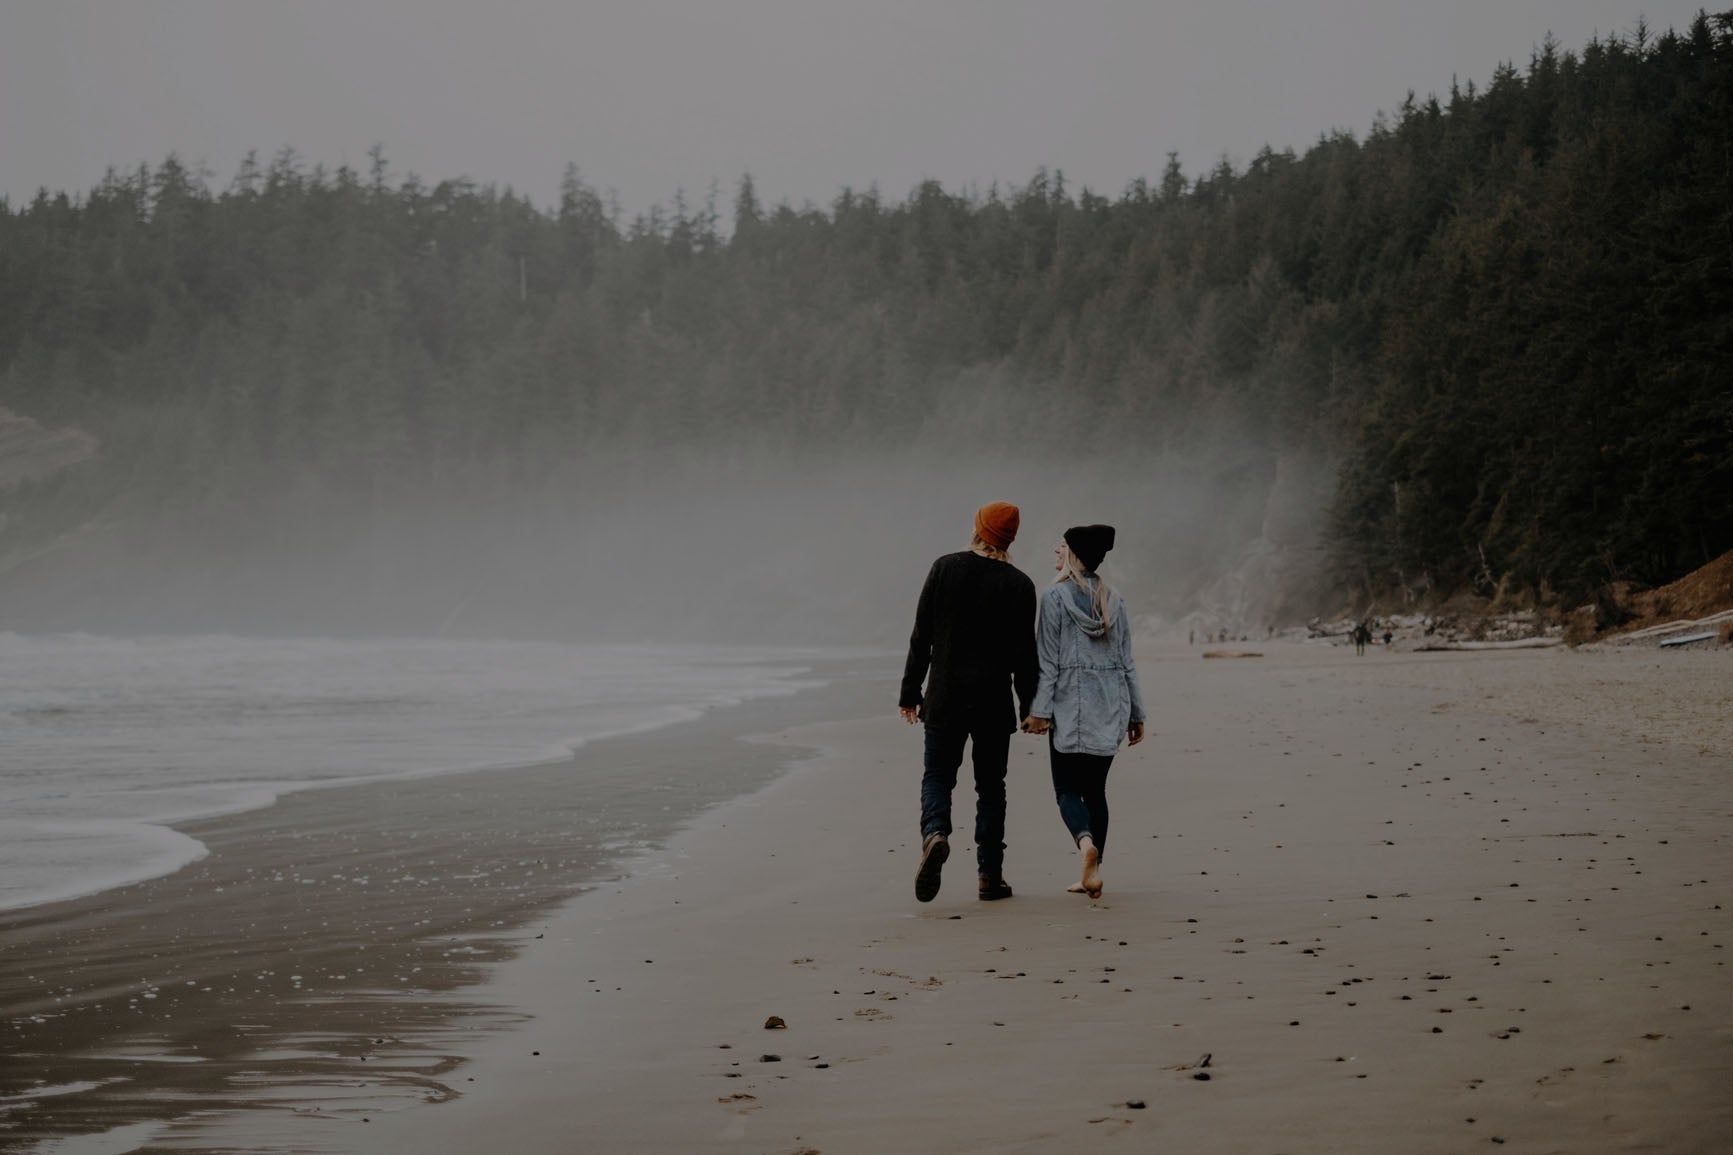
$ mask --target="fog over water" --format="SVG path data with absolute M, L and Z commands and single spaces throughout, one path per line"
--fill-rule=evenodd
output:
M 570 475 L 506 499 L 473 504 L 398 501 L 361 527 L 265 520 L 217 537 L 201 522 L 187 541 L 171 540 L 160 527 L 92 539 L 75 565 L 62 554 L 34 580 L 27 565 L 14 574 L 0 626 L 16 630 L 73 629 L 115 633 L 207 632 L 785 644 L 902 643 L 929 563 L 940 554 L 968 547 L 975 508 L 991 500 L 1010 500 L 1023 510 L 1012 560 L 1041 583 L 1051 575 L 1052 548 L 1069 525 L 1103 521 L 1120 527 L 1118 543 L 1102 569 L 1148 626 L 1170 625 L 1209 602 L 1208 588 L 1261 541 L 1279 472 L 1274 456 L 1228 443 L 1190 457 L 1143 455 L 1133 440 L 1104 429 L 1100 455 L 1024 443 L 997 446 L 960 421 L 954 438 L 928 437 L 902 451 L 645 448 L 603 460 L 574 460 Z M 1256 606 L 1221 605 L 1216 624 L 1258 629 L 1306 608 L 1270 590 Z M 1313 484 L 1297 557 L 1314 567 L 1318 546 L 1316 514 L 1326 493 Z M 1048 415 L 1030 413 L 1035 429 Z
M 1713 349 L 1726 312 L 1672 253 L 1712 245 L 1717 176 L 1679 141 L 1719 155 L 1713 82 L 1727 36 L 1707 15 L 1685 28 L 1535 46 L 1526 60 L 1422 96 L 1397 87 L 1361 105 L 1373 128 L 1208 164 L 1117 136 L 1138 175 L 1113 193 L 1036 162 L 1005 184 L 919 182 L 906 194 L 846 183 L 802 209 L 745 154 L 729 184 L 635 214 L 609 195 L 609 168 L 568 168 L 553 200 L 518 195 L 498 171 L 424 179 L 398 154 L 250 154 L 222 176 L 177 156 L 1 210 L 0 414 L 0 629 L 764 642 L 898 641 L 932 556 L 966 546 L 972 510 L 993 499 L 1025 508 L 1017 561 L 1037 577 L 1065 525 L 1106 520 L 1122 530 L 1107 569 L 1145 625 L 1253 632 L 1332 611 L 1496 591 L 1579 606 L 1613 580 L 1666 583 L 1715 557 L 1733 529 L 1720 497 L 1721 373 L 1711 354 L 1673 372 L 1668 348 Z M 1489 262 L 1483 249 L 1516 202 L 1536 259 Z M 1638 313 L 1668 317 L 1666 326 L 1610 325 Z M 1639 431 L 1615 446 L 1601 422 Z M 1609 278 L 1600 259 L 1646 271 Z M 1568 316 L 1540 303 L 1582 299 Z

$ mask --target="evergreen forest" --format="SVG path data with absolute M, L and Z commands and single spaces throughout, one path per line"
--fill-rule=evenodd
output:
M 427 503 L 486 516 L 531 499 L 545 506 L 580 488 L 651 485 L 657 463 L 697 454 L 724 471 L 780 461 L 817 469 L 839 454 L 1043 451 L 1112 457 L 1118 470 L 1202 453 L 1268 482 L 1288 457 L 1328 463 L 1316 561 L 1334 605 L 1520 591 L 1569 609 L 1617 582 L 1663 584 L 1733 548 L 1733 13 L 1566 49 L 1549 41 L 1488 77 L 1399 101 L 1368 128 L 1188 174 L 1173 157 L 1113 196 L 1041 170 L 1019 187 L 957 190 L 926 182 L 899 199 L 847 188 L 823 207 L 769 202 L 749 178 L 627 218 L 573 166 L 554 205 L 478 182 L 394 175 L 381 149 L 364 171 L 311 164 L 289 151 L 245 163 L 225 184 L 176 160 L 0 209 L 0 407 L 50 433 L 76 429 L 96 448 L 65 468 L 24 471 L 0 488 L 0 590 L 110 595 L 127 578 L 92 576 L 157 551 L 335 556 L 402 528 Z

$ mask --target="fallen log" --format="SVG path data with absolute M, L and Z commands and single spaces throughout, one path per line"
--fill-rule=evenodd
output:
M 1562 639 L 1553 637 L 1538 637 L 1533 638 L 1493 641 L 1428 642 L 1414 647 L 1415 652 L 1474 651 L 1549 648 L 1563 644 Z
M 1733 608 L 1698 619 L 1677 620 L 1610 636 L 1607 640 L 1620 642 L 1642 640 L 1680 630 L 1695 629 L 1728 621 L 1733 621 Z
M 1660 647 L 1673 647 L 1686 645 L 1697 642 L 1716 639 L 1719 632 L 1711 630 L 1662 640 L 1658 643 Z

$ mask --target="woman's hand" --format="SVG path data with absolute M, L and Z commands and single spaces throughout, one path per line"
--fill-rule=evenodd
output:
M 1128 744 L 1134 746 L 1138 744 L 1143 740 L 1145 733 L 1145 724 L 1140 721 L 1130 723 L 1128 730 Z
M 920 711 L 919 707 L 899 707 L 899 711 L 900 715 L 905 722 L 911 725 L 916 724 L 919 720 Z
M 1029 716 L 1022 721 L 1021 728 L 1024 733 L 1038 735 L 1045 734 L 1049 731 L 1052 720 L 1033 716 Z

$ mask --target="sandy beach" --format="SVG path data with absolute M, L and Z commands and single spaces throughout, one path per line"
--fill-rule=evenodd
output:
M 1230 1152 L 1715 1152 L 1733 1149 L 1733 995 L 1724 966 L 1733 927 L 1733 758 L 1725 720 L 1729 653 L 1551 652 L 1415 655 L 1276 644 L 1252 660 L 1201 662 L 1195 650 L 1146 653 L 1153 736 L 1117 760 L 1109 786 L 1114 813 L 1101 902 L 1065 893 L 1073 861 L 1048 788 L 1044 748 L 1027 738 L 1013 748 L 1006 902 L 978 903 L 964 836 L 935 903 L 913 901 L 918 737 L 890 713 L 774 731 L 799 761 L 764 789 L 713 808 L 629 871 L 522 932 L 523 951 L 470 996 L 476 1004 L 521 1011 L 519 1025 L 472 1033 L 438 1103 L 301 1101 L 295 1110 L 229 1112 L 161 1136 L 150 1150 L 413 1152 L 525 1151 L 1030 1152 L 1077 1148 Z
M 1659 655 L 1649 650 L 1407 654 L 1272 642 L 1254 659 L 1202 662 L 1196 649 L 1146 652 L 1152 738 L 1114 763 L 1104 899 L 1067 895 L 1074 858 L 1052 802 L 1041 742 L 1019 738 L 1012 754 L 1007 903 L 977 903 L 965 833 L 932 905 L 912 900 L 919 737 L 887 710 L 871 716 L 872 679 L 826 705 L 845 719 L 804 725 L 788 712 L 752 748 L 793 764 L 763 788 L 713 807 L 609 882 L 491 942 L 501 965 L 471 970 L 437 1009 L 438 1047 L 415 1030 L 427 990 L 380 994 L 363 1014 L 321 1016 L 321 1002 L 300 1001 L 300 1078 L 235 1085 L 195 1118 L 44 1147 L 57 1153 L 198 1150 L 261 1152 L 583 1152 L 628 1146 L 648 1152 L 1055 1152 L 1075 1147 L 1213 1152 L 1724 1152 L 1733 1146 L 1733 997 L 1724 964 L 1733 928 L 1733 752 L 1727 725 L 1728 651 Z M 719 730 L 679 738 L 691 758 L 734 751 Z M 367 1062 L 400 1068 L 386 1092 Z M 969 830 L 970 799 L 959 791 L 958 828 Z
M 452 1098 L 450 1081 L 478 1030 L 522 1022 L 523 1010 L 488 999 L 477 984 L 518 949 L 523 926 L 574 895 L 612 878 L 706 807 L 749 792 L 780 774 L 789 752 L 742 740 L 743 735 L 866 709 L 863 685 L 846 660 L 814 663 L 825 686 L 713 710 L 693 721 L 585 745 L 564 761 L 520 767 L 398 779 L 288 794 L 266 808 L 179 825 L 207 849 L 207 856 L 165 877 L 72 900 L 0 912 L 0 1150 L 121 1153 L 180 1134 L 185 1120 L 260 1107 L 294 1113 L 342 1108 L 389 1109 Z

